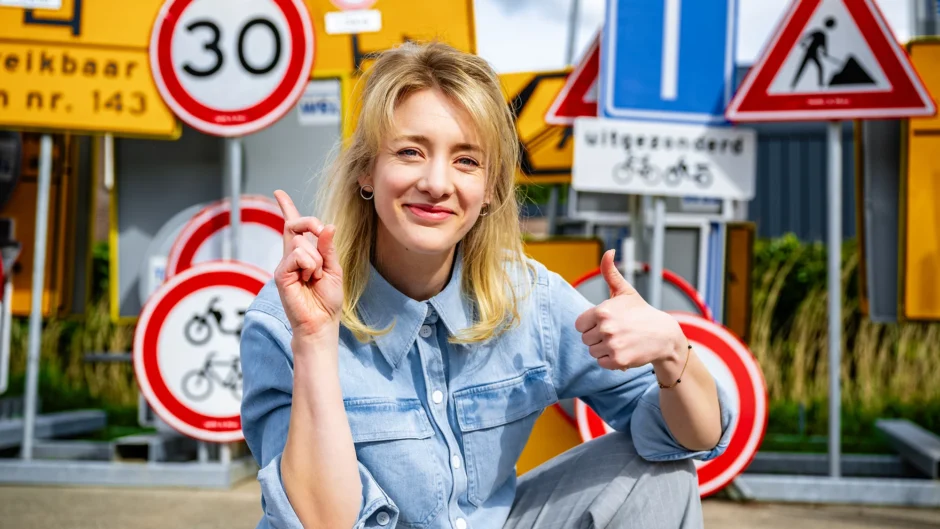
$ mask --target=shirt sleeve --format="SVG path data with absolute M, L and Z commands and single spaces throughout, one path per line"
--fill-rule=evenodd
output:
M 291 410 L 293 371 L 289 326 L 279 318 L 266 311 L 263 305 L 255 304 L 246 312 L 241 338 L 240 352 L 243 376 L 243 396 L 241 408 L 242 429 L 248 446 L 260 469 L 257 476 L 261 486 L 263 522 L 259 527 L 269 527 L 273 529 L 304 529 L 286 493 L 281 476 L 281 458 L 286 443 Z M 359 472 L 362 485 L 362 501 L 355 529 L 375 528 L 392 529 L 397 526 L 398 508 L 376 482 L 366 467 L 359 462 Z
M 731 434 L 735 411 L 727 394 L 720 386 L 718 392 L 722 432 L 719 443 L 711 450 L 702 452 L 688 450 L 677 441 L 669 430 L 659 406 L 659 387 L 651 365 L 629 369 L 625 372 L 608 370 L 599 366 L 588 350 L 575 326 L 576 319 L 585 311 L 595 306 L 558 274 L 546 270 L 549 308 L 548 312 L 552 339 L 550 360 L 553 365 L 553 377 L 559 399 L 579 398 L 614 430 L 630 434 L 640 456 L 651 461 L 686 459 L 708 460 L 719 456 L 727 447 Z

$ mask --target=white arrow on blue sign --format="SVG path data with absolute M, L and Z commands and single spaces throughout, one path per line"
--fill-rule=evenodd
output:
M 602 40 L 599 111 L 602 117 L 664 121 L 713 125 L 725 125 L 724 111 L 733 96 L 737 0 L 607 0 L 605 26 Z

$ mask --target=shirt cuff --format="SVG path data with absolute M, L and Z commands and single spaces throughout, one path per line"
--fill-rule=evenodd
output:
M 686 459 L 693 459 L 704 461 L 715 459 L 725 451 L 730 441 L 733 423 L 737 412 L 729 395 L 716 380 L 722 432 L 718 443 L 715 448 L 705 451 L 691 451 L 681 445 L 672 434 L 662 414 L 659 403 L 661 389 L 655 381 L 643 394 L 631 420 L 631 433 L 639 455 L 649 461 L 666 461 Z
M 290 503 L 284 487 L 280 470 L 282 454 L 278 454 L 270 463 L 257 473 L 262 493 L 264 513 L 269 526 L 273 529 L 304 529 L 302 524 Z M 364 466 L 359 463 L 359 472 L 362 485 L 362 499 L 360 513 L 354 529 L 392 529 L 396 527 L 399 515 L 399 509 L 384 492 Z
M 367 468 L 360 463 L 359 468 L 363 499 L 360 515 L 353 529 L 392 529 L 397 526 L 399 517 L 399 510 L 392 500 L 390 499 L 376 482 Z
M 282 454 L 278 454 L 264 467 L 258 473 L 258 480 L 261 486 L 264 514 L 269 526 L 273 529 L 304 529 L 302 524 L 291 505 L 284 488 L 280 469 Z

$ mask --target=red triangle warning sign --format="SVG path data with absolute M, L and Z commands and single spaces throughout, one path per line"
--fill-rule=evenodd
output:
M 726 111 L 726 118 L 731 122 L 900 118 L 918 116 L 932 116 L 937 112 L 934 102 L 873 0 L 796 0 L 791 6 L 759 60 L 747 75 Z
M 593 41 L 575 70 L 568 77 L 565 84 L 556 97 L 545 116 L 546 123 L 554 125 L 572 125 L 576 117 L 586 116 L 597 117 L 597 85 L 599 76 L 600 56 L 600 44 L 601 32 L 597 31 Z

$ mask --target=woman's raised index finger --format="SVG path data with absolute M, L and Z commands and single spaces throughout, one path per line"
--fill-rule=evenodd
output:
M 279 206 L 286 221 L 290 221 L 299 218 L 300 214 L 288 194 L 281 190 L 276 190 L 273 195 L 277 201 Z

